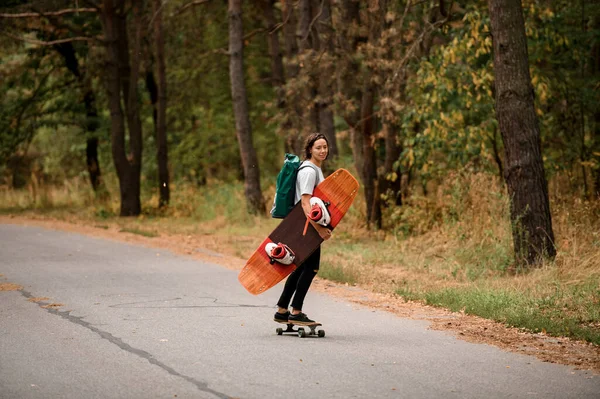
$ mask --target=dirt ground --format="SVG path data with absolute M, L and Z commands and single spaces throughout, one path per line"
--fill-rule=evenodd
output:
M 541 333 L 535 334 L 515 328 L 507 327 L 499 323 L 462 313 L 427 306 L 417 302 L 408 302 L 399 296 L 374 293 L 366 287 L 358 287 L 335 283 L 317 278 L 311 289 L 364 306 L 393 313 L 401 317 L 430 321 L 430 329 L 450 331 L 458 338 L 469 342 L 490 344 L 508 351 L 534 356 L 543 361 L 573 366 L 578 369 L 591 370 L 600 375 L 600 347 L 587 343 L 566 338 L 551 337 Z M 27 225 L 78 233 L 101 238 L 127 242 L 148 247 L 165 249 L 181 255 L 190 256 L 196 259 L 220 265 L 233 270 L 239 270 L 244 266 L 245 260 L 228 254 L 215 252 L 215 248 L 219 249 L 217 238 L 209 235 L 200 235 L 162 234 L 158 237 L 148 237 L 120 231 L 118 226 L 93 227 L 51 219 L 10 216 L 0 216 L 0 223 Z M 0 281 L 0 290 L 12 290 L 20 288 L 5 281 Z

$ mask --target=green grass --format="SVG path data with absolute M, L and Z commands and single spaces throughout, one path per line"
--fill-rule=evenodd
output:
M 346 284 L 353 285 L 357 283 L 358 279 L 355 273 L 351 271 L 345 270 L 342 266 L 332 263 L 324 261 L 321 261 L 320 267 L 318 275 L 321 278 L 340 283 L 344 283 Z
M 600 309 L 597 305 L 600 300 L 600 289 L 590 284 L 569 288 L 559 287 L 552 295 L 540 296 L 530 293 L 513 290 L 496 290 L 487 288 L 471 287 L 449 288 L 419 292 L 411 291 L 405 288 L 398 288 L 396 293 L 411 300 L 421 300 L 429 305 L 446 308 L 454 312 L 463 311 L 467 314 L 475 315 L 500 322 L 512 327 L 523 328 L 533 332 L 541 332 L 557 336 L 566 336 L 600 345 L 600 330 L 594 325 L 600 318 Z

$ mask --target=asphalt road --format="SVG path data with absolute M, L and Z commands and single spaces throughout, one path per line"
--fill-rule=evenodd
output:
M 388 313 L 360 307 L 324 295 L 309 293 L 305 307 L 310 316 L 325 324 L 326 338 L 302 338 L 276 335 L 272 316 L 281 285 L 256 298 L 245 291 L 237 281 L 237 272 L 158 250 L 74 234 L 14 225 L 0 225 L 0 281 L 23 285 L 21 291 L 0 291 L 0 398 L 296 398 L 303 397 L 326 398 L 600 398 L 600 376 L 559 365 L 545 363 L 530 357 L 506 352 L 491 346 L 464 342 L 446 333 L 427 329 L 427 322 L 403 319 Z

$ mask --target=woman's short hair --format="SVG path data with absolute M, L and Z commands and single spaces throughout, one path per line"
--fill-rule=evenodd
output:
M 306 138 L 304 149 L 304 158 L 307 159 L 311 159 L 312 155 L 311 154 L 311 150 L 315 142 L 320 139 L 324 139 L 327 143 L 328 148 L 329 144 L 328 140 L 325 135 L 324 135 L 320 133 L 316 132 L 311 134 Z M 326 158 L 327 159 L 329 155 L 329 150 Z

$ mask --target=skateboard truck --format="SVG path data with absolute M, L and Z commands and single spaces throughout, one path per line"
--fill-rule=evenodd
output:
M 277 335 L 282 335 L 285 333 L 290 333 L 297 334 L 300 338 L 304 338 L 310 336 L 325 337 L 325 331 L 321 329 L 317 330 L 315 329 L 323 324 L 319 323 L 315 323 L 307 325 L 300 325 L 287 322 L 282 322 L 282 324 L 288 324 L 286 329 L 281 328 L 277 328 L 276 331 Z M 303 327 L 309 327 L 310 331 L 307 332 Z M 296 329 L 292 328 L 295 326 L 299 327 Z

